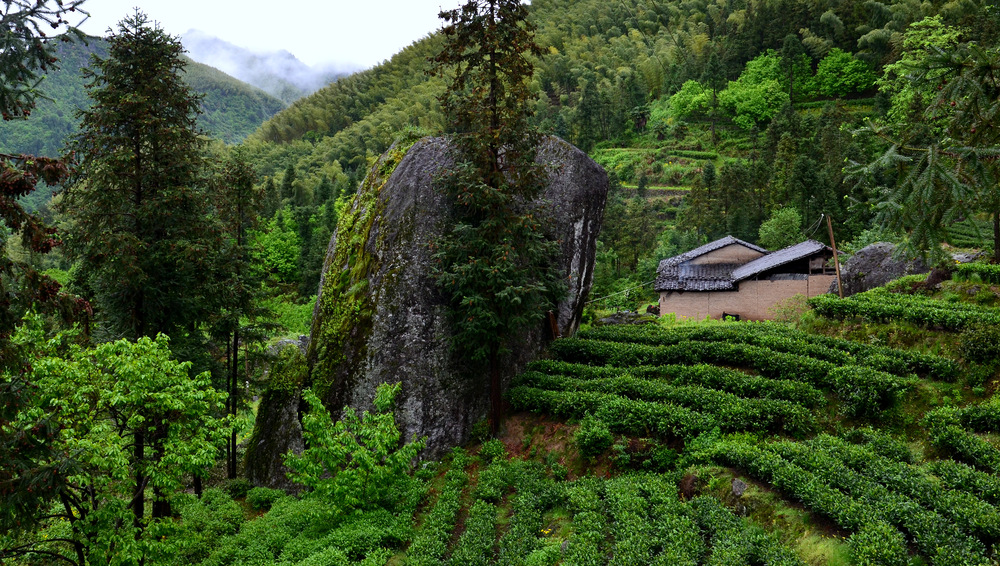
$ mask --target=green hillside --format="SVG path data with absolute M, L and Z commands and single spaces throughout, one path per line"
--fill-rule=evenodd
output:
M 40 87 L 47 99 L 40 101 L 29 120 L 0 123 L 0 152 L 53 156 L 61 155 L 66 138 L 77 131 L 75 110 L 89 104 L 80 70 L 88 66 L 92 55 L 106 57 L 107 45 L 103 39 L 91 37 L 85 42 L 73 42 L 61 43 L 58 48 L 59 69 L 46 75 Z M 210 136 L 228 143 L 239 143 L 266 120 L 285 107 L 284 103 L 217 70 L 189 60 L 186 78 L 192 89 L 204 96 L 199 124 Z
M 919 57 L 927 38 L 913 24 L 972 40 L 994 45 L 1000 30 L 987 3 L 846 2 L 830 4 L 785 0 L 645 3 L 537 0 L 530 7 L 542 53 L 535 62 L 533 121 L 544 132 L 559 135 L 587 151 L 623 185 L 608 207 L 594 293 L 599 298 L 649 283 L 658 260 L 727 234 L 757 243 L 760 226 L 784 207 L 797 212 L 801 236 L 826 239 L 825 231 L 811 230 L 823 214 L 833 217 L 836 240 L 843 243 L 902 238 L 872 226 L 887 179 L 885 171 L 863 183 L 845 173 L 845 164 L 872 162 L 888 145 L 853 133 L 871 123 L 888 123 L 899 83 L 884 73 L 902 57 Z M 247 141 L 261 175 L 278 184 L 290 167 L 297 182 L 313 187 L 342 173 L 342 184 L 356 187 L 372 158 L 382 153 L 403 131 L 441 132 L 445 124 L 437 101 L 446 81 L 426 74 L 441 39 L 433 34 L 411 45 L 385 63 L 343 79 L 295 103 L 263 124 Z M 967 215 L 947 236 L 947 241 L 970 247 L 990 246 L 988 218 Z M 611 300 L 603 305 L 635 307 L 638 299 L 653 299 L 648 291 L 625 302 Z M 662 199 L 664 189 L 688 191 L 670 203 Z
M 548 358 L 534 362 L 513 384 L 507 396 L 512 412 L 499 439 L 479 438 L 438 462 L 425 462 L 416 470 L 413 484 L 395 484 L 378 505 L 349 514 L 322 513 L 324 502 L 338 497 L 315 493 L 292 498 L 272 490 L 254 489 L 244 498 L 246 507 L 271 510 L 252 520 L 224 493 L 181 500 L 181 531 L 165 540 L 169 548 L 198 539 L 182 550 L 201 564 L 238 564 L 271 555 L 283 564 L 338 556 L 336 563 L 388 564 L 797 565 L 955 565 L 995 563 L 1000 532 L 1000 405 L 995 401 L 997 349 L 993 327 L 949 327 L 947 313 L 973 310 L 989 320 L 1000 315 L 1000 291 L 982 285 L 996 279 L 996 269 L 977 263 L 929 296 L 918 276 L 875 292 L 885 304 L 907 303 L 909 320 L 868 311 L 832 311 L 826 307 L 788 323 L 708 322 L 595 327 L 551 344 Z M 213 538 L 192 539 L 201 530 L 232 533 Z M 844 300 L 872 304 L 876 298 Z

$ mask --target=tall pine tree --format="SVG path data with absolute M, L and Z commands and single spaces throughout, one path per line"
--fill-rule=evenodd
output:
M 242 147 L 236 147 L 225 157 L 211 183 L 213 202 L 223 241 L 214 279 L 219 283 L 217 296 L 220 308 L 212 322 L 213 334 L 226 343 L 227 363 L 227 414 L 235 416 L 239 409 L 240 347 L 246 349 L 249 344 L 265 340 L 269 331 L 274 329 L 274 313 L 261 305 L 265 287 L 263 274 L 254 267 L 252 232 L 259 229 L 263 219 L 261 215 L 265 197 L 264 190 L 255 187 L 257 177 Z M 227 443 L 227 474 L 229 479 L 235 479 L 237 472 L 237 436 L 233 429 Z
M 451 198 L 455 225 L 434 243 L 437 263 L 436 281 L 449 303 L 455 349 L 472 364 L 489 370 L 490 428 L 496 434 L 502 414 L 501 360 L 514 338 L 540 322 L 559 294 L 559 280 L 553 259 L 559 247 L 545 238 L 541 225 L 542 216 L 533 203 L 543 188 L 544 172 L 534 163 L 539 136 L 529 125 L 531 95 L 528 83 L 534 71 L 529 55 L 538 54 L 526 6 L 516 0 L 469 0 L 459 9 L 443 12 L 445 45 L 436 59 L 438 72 L 454 71 L 454 80 L 441 100 L 454 128 L 453 139 L 459 153 L 456 165 L 438 181 Z
M 176 341 L 211 311 L 207 263 L 215 240 L 207 222 L 208 202 L 201 186 L 204 165 L 203 142 L 195 125 L 199 102 L 181 78 L 184 65 L 181 42 L 150 23 L 145 15 L 138 11 L 121 22 L 111 38 L 107 59 L 92 58 L 93 68 L 85 70 L 92 107 L 80 112 L 81 130 L 72 143 L 79 160 L 79 176 L 66 193 L 64 208 L 72 222 L 69 241 L 71 254 L 79 261 L 100 309 L 100 317 L 110 335 L 132 339 L 163 332 Z
M 215 282 L 210 276 L 220 241 L 209 222 L 209 203 L 201 184 L 204 164 L 202 139 L 195 125 L 199 102 L 181 78 L 185 64 L 181 42 L 154 25 L 138 10 L 118 24 L 118 29 L 109 38 L 108 58 L 92 58 L 93 69 L 85 70 L 92 107 L 80 112 L 81 130 L 72 143 L 79 160 L 79 176 L 66 192 L 64 207 L 71 224 L 69 247 L 94 295 L 106 338 L 137 339 L 162 333 L 171 337 L 171 348 L 179 359 L 190 359 L 204 352 L 201 325 L 218 306 Z M 145 490 L 150 479 L 138 463 L 162 458 L 170 437 L 170 415 L 153 412 L 143 415 L 144 425 L 135 429 L 133 443 L 134 495 L 131 502 L 137 529 L 144 525 Z M 169 515 L 169 506 L 159 487 L 154 485 L 153 518 Z

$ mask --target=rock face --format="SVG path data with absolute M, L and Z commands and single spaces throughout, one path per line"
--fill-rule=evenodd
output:
M 247 446 L 246 459 L 246 478 L 254 485 L 295 492 L 300 488 L 287 479 L 287 470 L 283 462 L 283 455 L 290 451 L 301 453 L 304 448 L 299 406 L 301 387 L 308 375 L 308 368 L 305 358 L 305 341 L 303 336 L 299 342 L 285 341 L 274 348 L 268 372 L 269 387 L 261 397 L 253 434 Z
M 868 246 L 860 250 L 843 265 L 841 270 L 844 293 L 847 296 L 866 291 L 885 284 L 893 280 L 906 275 L 928 273 L 931 269 L 918 259 L 912 260 L 902 260 L 892 257 L 897 247 L 891 243 L 880 242 Z M 832 282 L 829 292 L 837 294 L 837 281 Z
M 451 349 L 449 328 L 442 300 L 430 278 L 432 254 L 429 246 L 447 225 L 449 205 L 442 191 L 435 189 L 435 177 L 454 162 L 447 140 L 427 137 L 408 147 L 395 145 L 372 168 L 349 211 L 341 219 L 329 247 L 313 324 L 309 354 L 311 383 L 335 418 L 346 404 L 364 410 L 369 409 L 378 383 L 402 382 L 402 390 L 397 399 L 396 417 L 405 438 L 428 436 L 426 456 L 433 457 L 466 440 L 471 426 L 485 417 L 488 406 L 488 376 L 469 376 Z M 570 290 L 554 315 L 563 334 L 575 332 L 591 285 L 597 237 L 602 221 L 608 185 L 606 172 L 582 152 L 562 140 L 546 138 L 536 160 L 546 168 L 549 184 L 541 200 L 549 236 L 560 241 L 562 251 L 561 266 Z M 526 330 L 504 362 L 504 377 L 508 380 L 539 352 L 545 338 L 542 326 Z

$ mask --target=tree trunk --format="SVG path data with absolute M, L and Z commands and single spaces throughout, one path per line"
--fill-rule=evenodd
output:
M 144 440 L 144 431 L 140 428 L 135 432 L 133 452 L 134 479 L 135 483 L 132 502 L 131 504 L 134 517 L 134 526 L 141 530 L 144 516 L 144 498 L 145 478 L 142 472 L 143 466 L 145 441 Z
M 165 454 L 165 448 L 164 444 L 169 434 L 169 423 L 166 417 L 160 416 L 155 419 L 156 424 L 154 436 L 152 443 L 155 461 L 161 462 Z M 168 517 L 172 514 L 171 506 L 164 492 L 161 488 L 153 486 L 153 494 L 152 511 L 151 515 L 154 519 Z
M 994 263 L 1000 264 L 1000 209 L 994 210 L 993 221 L 994 247 L 994 257 L 993 259 Z
M 238 324 L 233 333 L 231 368 L 230 376 L 229 413 L 234 419 L 237 412 L 238 392 L 238 359 L 239 337 L 239 328 Z M 237 448 L 237 435 L 234 428 L 228 443 L 228 450 L 229 454 L 228 463 L 228 479 L 235 479 L 237 474 L 236 456 Z
M 490 376 L 490 407 L 489 422 L 491 435 L 495 438 L 498 434 L 503 411 L 502 402 L 502 382 L 499 364 L 499 347 L 494 345 L 489 356 Z

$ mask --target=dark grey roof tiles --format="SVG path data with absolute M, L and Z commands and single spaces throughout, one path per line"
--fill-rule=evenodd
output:
M 735 243 L 740 244 L 752 250 L 767 254 L 768 250 L 731 236 L 726 237 L 710 242 L 699 247 L 684 253 L 661 261 L 658 269 L 662 269 L 664 265 L 677 265 L 722 248 Z
M 733 269 L 738 268 L 739 264 L 717 264 L 700 266 L 688 265 L 687 262 L 709 253 L 733 244 L 739 244 L 751 250 L 766 254 L 768 250 L 731 236 L 727 236 L 684 253 L 661 261 L 658 266 L 655 287 L 656 291 L 673 290 L 696 290 L 700 291 L 719 290 L 730 290 L 734 288 L 731 276 Z
M 815 240 L 808 240 L 776 251 L 751 261 L 732 271 L 732 278 L 734 283 L 794 261 L 806 258 L 829 247 Z
M 659 263 L 655 285 L 656 291 L 703 291 L 736 290 L 738 282 L 775 268 L 811 256 L 829 247 L 817 241 L 811 239 L 771 253 L 765 249 L 731 236 L 727 236 L 682 254 L 663 260 Z M 692 265 L 688 262 L 698 257 L 734 243 L 740 244 L 765 255 L 741 265 L 736 264 Z

